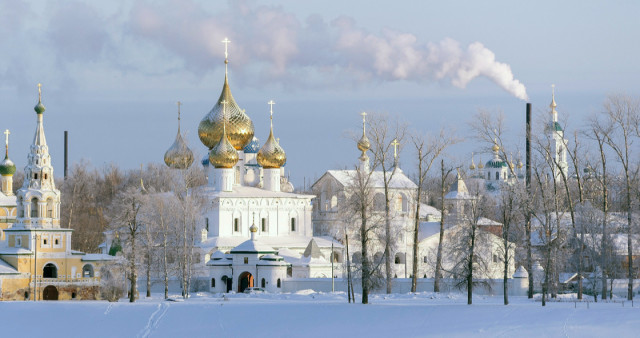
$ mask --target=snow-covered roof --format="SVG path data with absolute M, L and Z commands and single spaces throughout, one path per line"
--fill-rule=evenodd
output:
M 419 227 L 419 241 L 423 241 L 422 240 L 431 236 L 435 234 L 438 234 L 440 230 L 440 222 L 420 222 Z
M 400 170 L 394 173 L 389 185 L 390 188 L 397 189 L 417 189 L 417 185 Z M 357 175 L 357 170 L 328 170 L 324 175 L 330 175 L 336 179 L 342 186 L 347 186 L 352 185 L 354 179 Z M 377 188 L 384 188 L 384 176 L 382 171 L 373 171 L 370 182 L 372 187 Z M 387 173 L 388 176 L 391 173 Z M 320 181 L 319 179 L 316 183 Z
M 19 248 L 13 247 L 8 247 L 0 249 L 0 254 L 13 255 L 17 255 L 32 254 L 32 251 L 28 249 L 20 247 Z
M 0 193 L 0 206 L 7 207 L 16 207 L 17 203 L 16 202 L 16 197 L 15 195 L 11 196 L 8 196 L 1 192 Z
M 421 203 L 420 206 L 420 218 L 424 218 L 428 215 L 432 215 L 440 217 L 442 212 L 438 209 L 434 207 L 427 204 Z
M 521 265 L 522 266 L 519 266 L 515 272 L 512 277 L 515 278 L 528 278 L 529 276 L 529 275 L 526 269 Z
M 115 257 L 107 254 L 84 254 L 81 260 L 84 261 L 110 261 L 115 259 Z
M 312 238 L 310 241 L 303 254 L 304 257 L 317 258 L 324 257 L 314 239 Z
M 0 275 L 7 274 L 19 274 L 19 271 L 4 261 L 5 260 L 0 259 Z
M 271 247 L 277 249 L 276 251 L 281 251 L 285 248 L 303 250 L 308 244 L 311 238 L 315 239 L 318 246 L 322 248 L 331 247 L 333 241 L 334 248 L 341 248 L 344 246 L 339 242 L 334 240 L 330 237 L 326 236 L 317 236 L 311 237 L 303 236 L 280 236 L 276 237 L 272 236 L 257 236 L 257 239 L 263 244 Z M 198 246 L 204 249 L 211 249 L 216 248 L 222 250 L 227 250 L 236 247 L 242 243 L 247 241 L 248 237 L 242 236 L 233 236 L 231 237 L 211 237 L 204 241 L 198 244 Z
M 231 254 L 246 253 L 254 253 L 258 254 L 263 253 L 275 253 L 276 250 L 269 246 L 261 242 L 258 238 L 253 238 L 255 239 L 250 239 L 233 248 L 230 252 Z
M 206 195 L 210 198 L 270 198 L 268 197 L 277 198 L 287 198 L 310 199 L 316 197 L 313 195 L 308 195 L 284 192 L 275 192 L 255 187 L 243 186 L 238 186 L 234 185 L 232 191 L 219 191 L 212 187 L 208 186 L 199 187 L 198 190 Z
M 462 199 L 466 200 L 474 198 L 469 194 L 469 192 L 467 188 L 466 185 L 459 174 L 458 175 L 456 181 L 451 185 L 450 190 L 445 196 L 445 199 L 449 200 L 456 199 Z

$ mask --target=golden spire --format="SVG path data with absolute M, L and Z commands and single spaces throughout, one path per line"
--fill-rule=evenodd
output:
M 366 153 L 370 148 L 370 142 L 367 137 L 366 134 L 366 112 L 362 112 L 361 114 L 363 122 L 362 123 L 362 136 L 358 142 L 357 143 L 357 147 L 362 153 L 361 157 L 366 157 Z
M 241 150 L 252 141 L 254 134 L 254 126 L 252 121 L 246 114 L 244 110 L 240 108 L 234 99 L 228 83 L 228 74 L 227 70 L 228 58 L 228 48 L 229 40 L 226 38 L 222 41 L 225 45 L 225 78 L 221 94 L 217 102 L 207 115 L 201 121 L 198 127 L 198 134 L 201 141 L 207 148 L 212 149 L 221 138 L 223 123 L 227 123 L 227 135 L 230 142 L 236 150 Z M 223 112 L 222 101 L 227 101 L 227 108 L 229 111 L 229 116 L 223 118 Z
M 175 141 L 169 149 L 165 152 L 164 159 L 166 165 L 171 168 L 178 169 L 187 169 L 193 163 L 194 159 L 193 152 L 189 148 L 183 139 L 181 135 L 181 128 L 180 124 L 181 118 L 181 113 L 180 108 L 182 104 L 179 100 L 177 103 L 178 109 L 178 130 Z
M 476 166 L 474 162 L 474 155 L 472 152 L 472 159 L 471 164 L 469 168 L 469 169 L 474 170 L 476 169 Z
M 223 132 L 220 139 L 216 145 L 212 148 L 209 155 L 210 163 L 216 168 L 231 168 L 238 162 L 239 158 L 236 150 L 230 142 L 227 136 L 226 129 L 226 106 L 228 102 L 225 100 L 222 101 L 223 109 Z
M 270 105 L 270 132 L 269 136 L 267 140 L 260 150 L 257 155 L 257 161 L 263 168 L 268 169 L 276 169 L 282 167 L 286 162 L 286 154 L 273 135 L 273 104 L 276 104 L 272 100 L 267 103 Z
M 481 156 L 479 161 L 478 168 L 479 169 L 483 169 L 484 167 L 484 165 L 482 161 L 482 160 Z

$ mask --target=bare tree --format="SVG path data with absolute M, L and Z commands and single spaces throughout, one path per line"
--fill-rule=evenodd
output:
M 418 264 L 419 238 L 420 210 L 420 206 L 422 202 L 422 189 L 425 183 L 426 178 L 434 162 L 447 147 L 457 142 L 455 138 L 447 128 L 443 128 L 437 136 L 430 138 L 427 142 L 422 135 L 414 134 L 411 139 L 417 153 L 417 167 L 418 165 L 417 183 L 418 189 L 415 198 L 416 206 L 414 219 L 413 240 L 412 279 L 411 292 L 416 292 L 417 286 Z
M 438 246 L 437 250 L 436 259 L 436 263 L 434 279 L 434 292 L 440 292 L 440 281 L 442 277 L 442 273 L 443 269 L 442 265 L 444 236 L 444 227 L 446 215 L 448 210 L 444 200 L 447 184 L 446 186 L 447 179 L 449 175 L 454 169 L 454 168 L 445 169 L 444 160 L 445 159 L 441 159 L 440 191 L 441 210 L 440 227 Z
M 391 226 L 392 219 L 391 210 L 391 202 L 392 196 L 391 187 L 391 183 L 397 171 L 398 165 L 398 156 L 405 134 L 406 127 L 397 121 L 389 121 L 387 117 L 383 115 L 374 115 L 369 121 L 369 138 L 371 141 L 371 150 L 374 156 L 374 163 L 373 168 L 379 169 L 382 173 L 384 192 L 384 202 L 385 223 L 383 240 L 385 248 L 384 252 L 386 285 L 386 292 L 389 294 L 392 290 L 392 280 L 393 274 L 391 264 L 391 257 L 395 242 Z
M 138 272 L 137 268 L 138 260 L 137 254 L 138 250 L 137 246 L 137 242 L 142 227 L 139 216 L 140 210 L 143 204 L 143 195 L 139 188 L 131 187 L 119 193 L 115 199 L 116 203 L 112 206 L 111 213 L 113 217 L 112 223 L 116 230 L 122 230 L 126 236 L 123 236 L 126 244 L 124 252 L 128 262 L 128 277 L 130 284 L 129 302 L 135 302 L 136 297 Z
M 499 196 L 500 199 L 497 208 L 498 218 L 502 224 L 501 234 L 503 273 L 503 297 L 504 305 L 509 305 L 508 292 L 508 283 L 510 275 L 510 265 L 514 258 L 511 253 L 515 248 L 513 241 L 520 234 L 516 232 L 513 226 L 518 222 L 517 216 L 518 198 L 522 196 L 521 186 L 517 185 L 504 187 Z
M 628 287 L 627 300 L 633 300 L 633 280 L 635 276 L 633 269 L 633 253 L 632 238 L 633 228 L 632 215 L 633 211 L 632 206 L 633 176 L 637 171 L 632 168 L 632 152 L 634 140 L 638 135 L 640 124 L 640 105 L 638 100 L 622 95 L 608 97 L 605 102 L 603 115 L 605 120 L 600 131 L 604 139 L 604 141 L 615 154 L 623 169 L 625 197 L 625 203 L 624 207 L 627 215 L 627 224 L 626 228 L 627 238 Z

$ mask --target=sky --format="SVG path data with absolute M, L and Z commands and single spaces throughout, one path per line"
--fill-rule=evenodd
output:
M 474 151 L 478 159 L 488 159 L 487 147 L 473 140 L 468 125 L 480 108 L 505 113 L 509 140 L 518 148 L 523 142 L 525 102 L 532 102 L 535 120 L 549 119 L 548 108 L 554 83 L 559 115 L 570 120 L 569 127 L 579 128 L 589 116 L 600 111 L 606 95 L 617 93 L 636 95 L 640 88 L 640 63 L 636 62 L 640 51 L 639 3 L 631 1 L 543 1 L 529 2 L 499 1 L 392 1 L 373 4 L 369 1 L 194 1 L 0 1 L 0 129 L 11 129 L 10 156 L 19 168 L 24 167 L 36 122 L 37 83 L 42 83 L 46 133 L 57 177 L 63 174 L 63 131 L 70 131 L 70 163 L 86 160 L 99 168 L 111 162 L 127 169 L 139 168 L 140 163 L 161 162 L 177 131 L 177 101 L 182 101 L 182 129 L 190 146 L 200 159 L 207 151 L 197 137 L 197 125 L 218 99 L 224 78 L 224 38 L 229 37 L 229 81 L 235 99 L 255 123 L 256 136 L 264 142 L 269 132 L 269 100 L 274 100 L 274 132 L 288 156 L 287 171 L 296 186 L 320 177 L 325 170 L 352 167 L 360 154 L 350 136 L 361 128 L 360 112 L 384 113 L 407 123 L 411 131 L 426 134 L 445 128 L 466 141 L 450 149 L 452 161 L 467 162 Z M 401 155 L 401 166 L 410 174 L 415 166 L 408 146 Z

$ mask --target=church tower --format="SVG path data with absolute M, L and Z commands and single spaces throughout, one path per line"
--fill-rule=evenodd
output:
M 44 131 L 43 119 L 45 108 L 42 103 L 41 86 L 39 83 L 38 87 L 39 93 L 39 100 L 35 108 L 37 119 L 37 125 L 34 137 L 33 143 L 30 147 L 27 164 L 24 170 L 24 181 L 23 185 L 17 192 L 17 220 L 16 227 L 33 228 L 60 228 L 60 191 L 56 189 L 53 174 L 53 170 Z
M 552 85 L 552 100 L 550 105 L 552 118 L 547 130 L 550 135 L 550 151 L 558 167 L 555 171 L 555 177 L 556 181 L 562 180 L 562 175 L 560 169 L 563 173 L 566 178 L 568 166 L 566 155 L 566 148 L 567 140 L 563 136 L 563 130 L 561 126 L 558 122 L 558 114 L 556 110 L 557 105 L 555 101 L 554 85 Z

